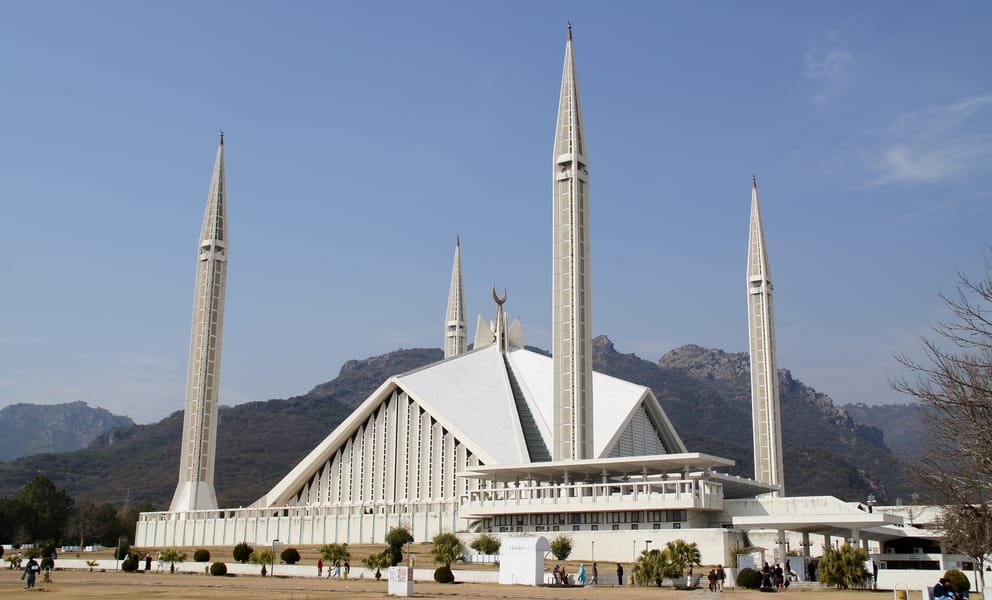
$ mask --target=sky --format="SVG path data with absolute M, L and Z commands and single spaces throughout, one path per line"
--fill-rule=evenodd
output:
M 593 334 L 609 336 L 619 351 L 654 361 L 684 343 L 739 352 L 748 350 L 745 273 L 752 173 L 757 178 L 773 281 L 779 366 L 840 404 L 906 402 L 888 383 L 902 373 L 894 354 L 919 355 L 920 339 L 943 314 L 938 294 L 953 290 L 959 273 L 983 278 L 992 214 L 992 8 L 989 2 L 331 2 L 73 2 L 0 0 L 0 316 L 0 404 L 86 402 L 147 424 L 183 408 L 196 251 L 219 129 L 224 130 L 230 239 L 221 404 L 297 396 L 336 376 L 343 363 L 403 348 L 441 347 L 455 237 L 460 236 L 470 340 L 479 314 L 494 318 L 490 288 L 508 289 L 507 313 L 522 320 L 526 344 L 551 347 L 551 160 L 567 22 L 571 22 L 590 161 Z

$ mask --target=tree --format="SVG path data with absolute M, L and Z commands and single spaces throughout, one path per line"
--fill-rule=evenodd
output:
M 498 554 L 501 546 L 501 541 L 497 538 L 488 534 L 481 534 L 476 539 L 471 542 L 470 547 L 481 554 L 490 555 Z
M 682 539 L 676 539 L 666 544 L 666 550 L 672 564 L 672 568 L 677 570 L 678 576 L 681 576 L 690 567 L 701 564 L 701 554 L 697 544 L 695 542 L 689 543 Z
M 363 560 L 363 564 L 367 569 L 376 571 L 374 575 L 377 581 L 381 578 L 381 569 L 385 568 L 390 566 L 391 558 L 387 549 L 380 552 L 371 554 Z
M 347 544 L 330 543 L 332 544 L 325 544 L 320 550 L 322 558 L 330 564 L 334 564 L 337 560 L 343 562 L 350 559 L 351 555 Z
M 907 370 L 907 375 L 892 381 L 893 388 L 919 400 L 927 426 L 924 445 L 921 452 L 907 468 L 928 499 L 946 507 L 942 524 L 947 541 L 980 564 L 992 546 L 992 370 L 992 247 L 987 252 L 984 278 L 976 281 L 961 273 L 953 294 L 940 293 L 939 298 L 950 316 L 932 326 L 934 337 L 921 337 L 923 359 L 919 361 L 901 353 L 896 358 Z M 979 572 L 983 587 L 985 577 Z
M 57 490 L 55 485 L 50 479 L 43 475 L 37 475 L 27 484 L 20 491 L 16 498 L 27 508 L 24 523 L 32 540 L 50 539 L 58 541 L 63 539 L 72 511 L 74 500 L 65 490 Z
M 176 548 L 167 548 L 161 551 L 159 559 L 160 562 L 166 562 L 170 564 L 170 572 L 175 572 L 175 563 L 180 563 L 186 561 L 186 554 L 178 549 Z
M 72 535 L 74 539 L 78 536 L 79 544 L 80 547 L 86 547 L 86 539 L 100 538 L 107 533 L 106 523 L 101 520 L 100 509 L 94 502 L 85 502 L 74 507 L 72 515 L 68 525 L 67 532 Z
M 459 538 L 454 533 L 440 533 L 432 539 L 433 547 L 431 553 L 435 563 L 450 567 L 464 552 L 462 544 Z
M 389 546 L 389 550 L 391 558 L 391 566 L 395 566 L 401 562 L 403 558 L 402 550 L 403 546 L 414 541 L 413 537 L 409 530 L 405 527 L 394 527 L 385 535 L 385 541 Z
M 865 567 L 865 563 L 868 559 L 867 551 L 861 548 L 855 548 L 846 542 L 839 550 L 825 545 L 823 555 L 819 561 L 817 568 L 819 582 L 826 585 L 831 585 L 842 589 L 861 588 L 868 584 L 869 574 Z
M 573 543 L 571 537 L 564 534 L 560 534 L 551 541 L 550 544 L 551 551 L 557 560 L 562 561 L 566 560 L 571 554 L 573 547 Z
M 653 581 L 659 588 L 665 578 L 679 578 L 683 574 L 680 566 L 672 561 L 670 553 L 667 548 L 665 550 L 655 549 L 643 551 L 633 567 L 633 573 L 636 580 L 640 585 L 648 585 Z
M 298 562 L 301 557 L 299 552 L 296 548 L 288 547 L 283 550 L 280 555 L 281 560 L 287 564 L 292 565 Z

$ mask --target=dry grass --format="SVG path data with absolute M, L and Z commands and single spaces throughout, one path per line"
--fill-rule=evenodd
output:
M 387 583 L 368 580 L 343 581 L 311 578 L 212 577 L 200 575 L 165 575 L 110 572 L 101 573 L 56 571 L 50 583 L 38 582 L 35 592 L 43 594 L 45 598 L 131 600 L 167 598 L 171 599 L 300 600 L 321 598 L 358 599 L 387 598 Z M 579 588 L 539 588 L 524 586 L 502 586 L 494 584 L 463 584 L 443 585 L 417 581 L 414 588 L 416 597 L 456 598 L 463 600 L 504 599 L 535 599 L 604 600 L 617 599 L 698 600 L 712 595 L 705 591 L 682 592 L 661 588 L 625 588 L 602 586 Z M 889 600 L 891 592 L 817 590 L 784 592 L 784 596 L 799 600 Z M 10 598 L 17 594 L 28 594 L 18 571 L 0 568 L 0 597 Z M 755 591 L 726 592 L 727 600 L 768 600 L 769 596 Z M 919 592 L 911 592 L 908 600 L 921 600 Z

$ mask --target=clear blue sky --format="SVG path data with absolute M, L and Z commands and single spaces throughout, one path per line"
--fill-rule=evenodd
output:
M 82 401 L 149 423 L 183 407 L 196 247 L 219 128 L 225 130 L 231 243 L 222 376 L 222 404 L 296 395 L 335 377 L 343 362 L 405 347 L 440 347 L 455 236 L 460 234 L 471 331 L 480 312 L 492 319 L 491 285 L 509 289 L 508 313 L 521 317 L 527 343 L 549 348 L 551 300 L 551 155 L 567 20 L 571 18 L 591 163 L 593 332 L 610 336 L 618 350 L 653 360 L 687 342 L 739 352 L 747 349 L 745 274 L 751 174 L 757 174 L 775 289 L 779 365 L 839 403 L 905 401 L 889 390 L 887 378 L 899 373 L 893 354 L 918 351 L 918 339 L 941 314 L 937 292 L 952 289 L 958 271 L 981 277 L 992 216 L 992 4 L 985 2 L 396 2 L 0 2 L 0 279 L 0 404 Z

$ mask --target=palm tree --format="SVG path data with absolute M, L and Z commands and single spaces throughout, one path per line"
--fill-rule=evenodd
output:
M 363 564 L 367 569 L 376 571 L 374 575 L 377 581 L 381 578 L 381 569 L 390 566 L 391 558 L 388 549 L 381 552 L 371 554 L 363 560 Z
M 666 548 L 673 566 L 673 569 L 677 568 L 679 575 L 691 570 L 692 566 L 701 564 L 701 554 L 697 544 L 695 542 L 689 543 L 682 539 L 678 539 L 667 543 Z M 689 581 L 690 586 L 693 583 Z
M 180 562 L 184 562 L 186 559 L 186 554 L 175 548 L 168 548 L 161 551 L 159 559 L 160 562 L 166 562 L 170 563 L 170 573 L 174 573 L 175 569 L 175 563 Z
M 633 573 L 637 582 L 641 585 L 648 585 L 653 581 L 659 588 L 665 578 L 672 578 L 681 576 L 681 568 L 672 561 L 670 553 L 667 548 L 665 550 L 655 549 L 643 551 L 634 566 Z

